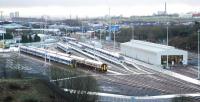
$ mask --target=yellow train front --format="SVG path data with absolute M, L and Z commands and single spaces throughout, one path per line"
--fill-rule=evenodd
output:
M 79 66 L 82 67 L 86 68 L 90 70 L 96 70 L 96 71 L 104 73 L 107 72 L 108 68 L 107 64 L 103 63 L 102 62 L 89 59 L 79 58 L 77 57 L 75 58 Z M 73 56 L 72 58 L 74 58 Z
M 99 72 L 107 72 L 108 68 L 107 64 L 104 63 L 100 65 L 102 66 L 100 67 Z

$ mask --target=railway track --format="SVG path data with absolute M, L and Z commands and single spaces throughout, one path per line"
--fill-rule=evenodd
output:
M 173 94 L 178 93 L 176 94 L 185 93 L 191 93 L 200 92 L 200 86 L 194 85 L 190 83 L 186 82 L 176 78 L 169 76 L 157 73 L 158 74 L 144 75 L 138 75 L 120 76 L 110 76 L 109 78 L 105 77 L 103 78 L 106 80 L 120 84 L 134 87 L 147 88 L 160 91 L 163 94 Z
M 199 89 L 196 87 L 200 87 L 200 86 L 193 84 L 190 83 L 182 80 L 180 79 L 175 78 L 171 76 L 163 74 L 159 72 L 146 68 L 142 66 L 141 67 L 141 68 L 147 71 L 152 72 L 159 77 L 161 77 L 163 81 L 164 80 L 171 80 L 177 82 L 177 84 L 180 83 L 180 84 L 184 84 L 190 87 L 196 88 Z M 156 79 L 156 78 L 155 77 L 155 79 Z

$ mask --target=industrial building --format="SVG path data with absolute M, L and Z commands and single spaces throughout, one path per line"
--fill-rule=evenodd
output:
M 6 31 L 4 29 L 0 29 L 0 36 L 3 36 L 1 35 L 6 34 Z
M 130 42 L 122 43 L 121 46 L 121 54 L 125 56 L 139 60 L 150 64 L 157 65 L 166 65 L 167 59 L 167 55 L 168 57 L 168 61 L 169 65 L 187 65 L 188 61 L 187 62 L 188 56 L 188 52 L 183 50 L 177 49 L 175 47 L 158 44 L 153 43 L 144 41 L 136 40 L 131 40 Z

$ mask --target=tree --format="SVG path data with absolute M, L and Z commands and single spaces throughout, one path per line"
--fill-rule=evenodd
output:
M 30 34 L 28 38 L 29 40 L 29 42 L 33 42 L 32 36 Z
M 20 42 L 24 43 L 28 43 L 29 41 L 28 37 L 26 36 L 28 35 L 23 34 L 22 37 L 22 41 Z
M 199 102 L 200 100 L 198 100 L 192 97 L 180 96 L 181 97 L 176 97 L 172 99 L 172 102 Z
M 36 34 L 34 37 L 34 42 L 40 42 L 41 40 L 41 38 Z

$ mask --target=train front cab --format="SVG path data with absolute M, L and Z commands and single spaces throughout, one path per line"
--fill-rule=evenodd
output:
M 107 68 L 108 68 L 107 64 L 102 64 L 101 67 L 100 71 L 103 72 L 107 72 Z

